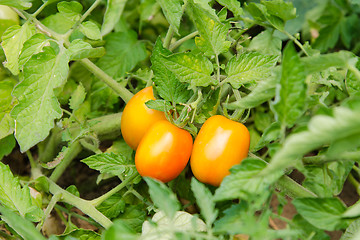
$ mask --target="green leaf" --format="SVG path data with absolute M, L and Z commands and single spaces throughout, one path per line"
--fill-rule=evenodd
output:
M 304 113 L 305 109 L 306 87 L 305 80 L 306 77 L 304 65 L 302 64 L 293 44 L 289 43 L 285 48 L 282 62 L 282 67 L 280 83 L 279 88 L 276 96 L 272 106 L 277 120 L 281 122 L 282 126 L 291 127 L 302 114 Z
M 273 69 L 277 62 L 278 58 L 277 56 L 262 55 L 262 54 L 255 52 L 248 53 L 243 53 L 234 57 L 230 59 L 227 65 L 225 70 L 228 76 L 226 80 L 228 82 L 234 87 L 232 88 L 238 88 L 245 83 L 252 81 L 258 81 L 269 77 L 272 69 Z
M 16 101 L 12 95 L 13 88 L 14 88 L 17 83 L 14 79 L 10 78 L 8 78 L 1 81 L 0 82 L 0 139 L 2 139 L 9 135 L 13 133 L 15 128 L 15 123 L 13 119 L 12 119 L 10 115 L 10 111 L 12 110 L 14 104 L 16 104 Z
M 99 67 L 111 76 L 117 79 L 123 77 L 127 72 L 132 70 L 140 61 L 144 60 L 147 56 L 145 45 L 143 42 L 138 41 L 137 37 L 137 33 L 133 31 L 126 32 L 122 32 L 114 33 L 110 34 L 105 37 L 106 45 L 105 44 L 106 54 L 96 63 Z
M 307 74 L 311 74 L 326 70 L 327 69 L 331 67 L 342 68 L 346 68 L 356 63 L 358 58 L 352 53 L 347 51 L 338 51 L 340 52 L 324 54 L 301 58 L 301 62 L 304 64 L 305 70 Z
M 69 101 L 69 105 L 72 110 L 77 110 L 84 101 L 86 96 L 86 91 L 82 84 L 80 83 L 76 89 L 71 96 L 71 97 Z
M 101 153 L 103 154 L 99 154 L 93 155 L 85 159 L 81 160 L 83 162 L 88 165 L 91 169 L 94 169 L 101 172 L 102 173 L 108 173 L 117 176 L 129 176 L 137 172 L 136 171 L 136 170 L 134 162 L 126 158 L 120 154 L 108 153 Z
M 24 240 L 35 240 L 33 239 L 39 240 L 43 240 L 47 239 L 41 235 L 37 230 L 33 224 L 10 210 L 2 206 L 0 206 L 1 217 L 3 221 L 4 221 L 21 236 L 22 236 Z
M 208 188 L 206 188 L 204 184 L 201 183 L 194 178 L 192 178 L 191 183 L 191 188 L 194 195 L 196 199 L 197 204 L 199 207 L 201 211 L 201 213 L 204 218 L 207 225 L 207 226 L 211 226 L 212 224 L 215 220 L 218 214 L 218 210 L 215 209 L 215 203 L 213 200 L 213 196 Z
M 155 44 L 151 58 L 152 68 L 155 76 L 154 80 L 156 87 L 156 89 L 161 97 L 166 100 L 170 101 L 174 103 L 179 103 L 186 102 L 190 97 L 192 92 L 189 90 L 187 90 L 188 84 L 180 82 L 172 71 L 170 71 L 164 63 L 164 58 L 170 56 L 171 52 L 163 47 L 159 38 Z
M 360 219 L 356 219 L 356 220 L 352 222 L 346 230 L 344 234 L 341 236 L 340 240 L 355 240 L 360 238 Z
M 177 33 L 179 33 L 180 22 L 182 17 L 182 12 L 181 1 L 179 0 L 174 0 L 170 1 L 166 0 L 156 0 L 157 2 L 161 7 L 166 18 L 170 25 L 175 31 Z
M 81 229 L 74 229 L 67 233 L 59 235 L 51 235 L 49 239 L 50 240 L 78 240 L 76 239 L 83 240 L 101 240 L 101 235 L 91 230 L 83 229 L 79 228 Z
M 354 218 L 360 216 L 360 201 L 357 201 L 354 205 L 350 206 L 342 215 L 342 217 L 347 218 Z
M 274 171 L 278 171 L 282 169 L 285 169 L 291 166 L 295 166 L 304 155 L 309 152 L 316 149 L 325 144 L 328 144 L 332 142 L 347 138 L 355 134 L 360 134 L 360 111 L 354 111 L 341 107 L 333 109 L 334 116 L 317 115 L 312 118 L 308 124 L 308 130 L 294 134 L 288 137 L 280 150 L 275 154 L 270 163 L 262 172 L 265 175 Z
M 236 0 L 217 0 L 217 2 L 223 6 L 224 6 L 232 12 L 236 17 L 240 17 L 244 14 L 243 10 L 240 6 L 240 2 Z
M 83 8 L 81 4 L 78 2 L 74 1 L 68 2 L 63 1 L 57 4 L 57 6 L 59 13 L 54 14 L 47 17 L 43 20 L 42 21 L 43 24 L 54 31 L 61 34 L 64 34 L 70 30 L 81 17 L 81 13 Z
M 102 37 L 100 31 L 100 30 L 97 24 L 91 21 L 87 21 L 82 23 L 81 22 L 80 28 L 79 28 L 82 33 L 88 38 L 92 40 L 100 40 Z
M 31 8 L 32 4 L 32 0 L 0 0 L 0 5 L 5 5 L 16 8 L 24 10 Z
M 292 225 L 291 229 L 297 230 L 299 234 L 297 238 L 298 239 L 309 239 L 311 235 L 313 239 L 320 240 L 330 240 L 330 236 L 325 233 L 324 231 L 320 230 L 314 226 L 304 219 L 301 215 L 297 214 L 292 220 Z
M 346 74 L 345 85 L 347 90 L 351 97 L 352 96 L 356 96 L 360 91 L 360 82 L 358 78 L 356 76 L 353 71 L 348 71 L 347 76 Z M 360 62 L 358 58 L 357 57 L 356 65 L 355 63 L 355 68 L 359 70 L 360 68 Z
M 165 112 L 170 109 L 172 108 L 172 107 L 169 102 L 167 102 L 163 100 L 150 100 L 145 103 L 148 108 L 156 110 Z
M 275 76 L 271 76 L 267 79 L 265 79 L 259 82 L 255 88 L 246 96 L 240 99 L 235 102 L 229 104 L 225 104 L 225 106 L 229 109 L 240 109 L 253 108 L 271 99 L 275 96 L 275 91 L 278 80 Z
M 15 25 L 11 27 L 6 30 L 2 37 L 2 41 L 1 45 L 5 53 L 7 60 L 4 66 L 10 70 L 13 75 L 19 75 L 19 57 L 24 44 L 31 36 L 35 34 L 35 27 L 28 22 L 27 22 L 21 26 Z
M 197 3 L 192 0 L 188 0 L 189 7 L 189 11 L 193 21 L 201 36 L 195 38 L 195 42 L 199 49 L 203 52 L 208 56 L 216 55 L 217 56 L 221 53 L 227 52 L 230 46 L 231 42 L 225 40 L 229 29 L 229 26 L 222 23 L 215 14 L 209 14 L 208 10 L 202 7 L 202 5 Z
M 295 207 L 298 213 L 305 219 L 313 225 L 320 229 L 331 231 L 342 229 L 346 228 L 349 224 L 349 220 L 342 219 L 342 214 L 345 212 L 346 208 L 340 200 L 336 198 L 297 198 L 292 201 L 292 203 Z
M 275 55 L 280 56 L 281 54 L 282 43 L 281 39 L 275 36 L 274 36 L 273 32 L 269 30 L 265 30 L 259 34 L 254 37 L 251 41 L 248 48 L 249 50 L 256 51 L 262 54 Z
M 32 200 L 30 194 L 30 190 L 28 186 L 21 187 L 20 183 L 18 178 L 14 177 L 9 167 L 1 162 L 0 163 L 0 203 L 4 206 L 12 210 L 19 212 L 21 216 L 25 217 L 29 220 L 36 222 L 40 221 L 42 218 L 44 213 L 37 205 L 33 205 Z
M 215 191 L 214 200 L 219 201 L 238 198 L 246 200 L 255 195 L 259 195 L 263 193 L 268 186 L 275 180 L 279 177 L 277 173 L 265 176 L 258 176 L 255 178 L 253 177 L 259 173 L 266 167 L 267 163 L 263 161 L 256 159 L 248 158 L 243 160 L 240 164 L 233 166 L 230 170 L 231 174 L 225 177 L 222 182 L 219 188 Z
M 116 240 L 120 239 L 129 240 L 137 240 L 140 238 L 139 237 L 136 233 L 127 223 L 120 219 L 115 221 L 114 221 L 110 228 L 105 231 L 103 235 L 102 239 L 107 240 Z
M 70 55 L 70 60 L 80 60 L 86 58 L 97 58 L 101 57 L 105 55 L 105 49 L 102 47 L 96 48 L 92 48 L 92 46 L 88 43 L 80 39 L 75 39 L 77 40 L 72 41 L 70 45 L 67 50 L 69 55 Z
M 284 21 L 290 20 L 296 18 L 296 7 L 295 9 L 292 2 L 284 2 L 284 0 L 278 0 L 266 1 L 262 0 L 261 3 L 261 4 L 265 5 L 266 8 L 268 13 L 271 15 L 276 16 L 280 18 Z
M 40 33 L 38 33 L 34 35 L 24 43 L 19 59 L 19 66 L 22 71 L 23 67 L 30 58 L 34 55 L 39 53 L 44 47 L 49 45 L 49 39 L 47 39 L 45 35 Z
M 101 34 L 102 36 L 106 35 L 112 31 L 119 20 L 122 14 L 127 1 L 128 0 L 107 0 L 107 4 L 106 9 L 104 16 L 103 23 L 101 29 Z
M 287 15 L 282 15 L 283 13 L 278 9 L 276 10 L 272 9 L 269 11 L 265 5 L 251 2 L 252 3 L 246 4 L 245 3 L 246 9 L 253 17 L 255 19 L 261 22 L 266 22 L 270 23 L 273 27 L 281 31 L 283 31 L 284 27 L 285 24 L 283 19 L 282 19 L 278 16 L 270 14 L 269 12 L 272 11 L 276 13 L 278 10 L 278 14 L 283 17 L 287 17 Z M 289 16 L 293 13 L 289 13 L 285 12 L 285 14 L 290 14 Z M 266 1 L 262 1 L 262 3 L 264 2 Z
M 167 56 L 160 55 L 158 58 L 159 61 L 161 57 L 161 62 L 164 68 L 165 68 L 172 72 L 179 81 L 182 82 L 189 83 L 191 88 L 199 86 L 205 87 L 211 85 L 216 85 L 217 81 L 210 76 L 213 71 L 213 66 L 209 59 L 201 55 L 195 55 L 189 52 L 186 53 L 182 53 L 174 54 Z
M 254 149 L 255 151 L 259 150 L 267 145 L 271 142 L 276 140 L 280 137 L 281 129 L 279 122 L 275 122 L 266 128 L 261 138 Z
M 157 180 L 156 180 L 149 178 L 144 178 L 149 187 L 149 191 L 151 199 L 152 199 L 156 207 L 163 211 L 165 214 L 169 219 L 173 219 L 176 213 L 180 208 L 180 204 L 177 199 L 175 194 L 163 183 Z
M 114 195 L 113 195 L 107 199 L 98 206 L 97 205 L 97 209 L 107 217 L 110 219 L 112 219 L 118 217 L 121 212 L 124 212 L 125 208 L 125 203 L 122 199 L 122 195 L 120 194 L 116 194 Z
M 54 94 L 54 88 L 58 87 L 63 84 L 67 77 L 69 68 L 68 63 L 69 60 L 63 48 L 57 55 L 51 47 L 45 47 L 42 52 L 32 56 L 29 61 L 25 64 L 24 69 L 23 80 L 14 88 L 13 95 L 18 98 L 19 104 L 12 109 L 11 115 L 16 121 L 16 131 L 15 136 L 20 146 L 22 152 L 26 151 L 33 146 L 47 137 L 50 131 L 54 126 L 54 119 L 58 119 L 63 115 L 59 104 Z
M 0 139 L 0 147 L 1 145 L 0 152 L 0 160 L 5 156 L 9 155 L 15 147 L 16 143 L 15 139 L 13 135 L 8 135 L 7 137 Z

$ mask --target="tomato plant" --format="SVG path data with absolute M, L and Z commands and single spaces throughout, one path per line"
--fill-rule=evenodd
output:
M 193 142 L 191 135 L 185 130 L 179 128 L 167 121 L 159 121 L 152 126 L 142 139 L 136 151 L 135 160 L 136 167 L 141 176 L 148 176 L 162 181 L 163 182 L 168 182 L 176 178 L 180 174 L 187 164 L 189 160 L 192 148 Z
M 121 123 L 121 129 L 122 135 L 127 144 L 132 148 L 136 149 L 141 140 L 145 134 L 153 124 L 161 120 L 165 120 L 166 118 L 164 113 L 160 111 L 150 109 L 144 104 L 150 100 L 154 100 L 153 90 L 151 86 L 143 89 L 134 95 L 125 107 L 122 114 Z
M 202 182 L 210 184 L 215 186 L 219 186 L 224 177 L 230 174 L 229 169 L 236 164 L 239 164 L 248 154 L 250 142 L 250 135 L 248 129 L 243 124 L 231 120 L 219 115 L 215 115 L 206 120 L 206 121 L 201 128 L 198 135 L 195 139 L 190 162 L 192 171 L 195 177 Z

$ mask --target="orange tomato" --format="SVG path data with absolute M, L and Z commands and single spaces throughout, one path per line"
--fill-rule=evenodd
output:
M 143 89 L 134 95 L 127 104 L 124 109 L 121 120 L 121 129 L 122 135 L 125 141 L 135 151 L 140 141 L 151 126 L 155 123 L 161 120 L 165 120 L 166 118 L 164 113 L 160 111 L 150 109 L 144 104 L 149 100 L 155 100 L 152 87 L 151 86 Z
M 170 181 L 176 178 L 186 166 L 189 160 L 192 149 L 193 141 L 190 133 L 174 125 L 167 121 L 159 121 L 152 126 L 142 139 L 137 149 L 135 157 L 135 165 L 140 175 L 154 178 L 164 182 Z
M 216 115 L 209 118 L 203 125 L 200 130 L 198 135 L 195 139 L 190 162 L 191 168 L 194 175 L 199 181 L 215 186 L 219 186 L 224 177 L 230 173 L 229 170 L 232 166 L 240 163 L 248 154 L 250 143 L 250 135 L 248 129 L 243 124 L 231 120 L 219 115 Z

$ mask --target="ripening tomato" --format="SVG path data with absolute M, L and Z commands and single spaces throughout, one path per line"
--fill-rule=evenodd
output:
M 149 100 L 155 100 L 152 87 L 151 86 L 143 89 L 134 95 L 127 104 L 124 109 L 121 119 L 121 129 L 122 135 L 125 141 L 135 151 L 140 141 L 151 126 L 155 123 L 161 120 L 166 120 L 165 114 L 163 112 L 151 109 L 150 109 L 144 104 Z
M 194 175 L 199 181 L 215 186 L 219 186 L 224 177 L 230 173 L 229 170 L 232 166 L 240 163 L 248 154 L 250 143 L 250 135 L 248 129 L 241 123 L 230 120 L 223 116 L 216 115 L 209 118 L 203 125 L 200 130 L 198 135 L 195 139 L 190 162 L 191 168 Z
M 145 135 L 138 146 L 135 157 L 135 164 L 138 171 L 141 176 L 146 176 L 154 178 L 164 182 L 170 181 L 176 178 L 186 166 L 191 154 L 193 142 L 192 138 L 189 132 L 176 126 L 165 120 L 164 121 L 160 121 L 154 124 Z
M 20 24 L 19 17 L 16 12 L 9 7 L 4 5 L 0 5 L 0 36 L 4 33 L 6 29 L 13 25 Z

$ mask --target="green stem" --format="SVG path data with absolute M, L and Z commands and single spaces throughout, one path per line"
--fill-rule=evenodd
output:
M 101 225 L 106 229 L 110 227 L 112 223 L 109 219 L 96 209 L 90 202 L 90 201 L 85 200 L 74 195 L 59 187 L 56 183 L 49 179 L 48 178 L 49 188 L 50 192 L 54 195 L 61 194 L 61 198 L 60 201 L 67 203 L 74 206 L 93 219 Z
M 121 85 L 112 78 L 97 66 L 92 62 L 88 59 L 84 59 L 80 60 L 81 64 L 91 72 L 105 83 L 124 100 L 125 104 L 126 103 L 133 97 L 133 94 L 127 89 Z
M 48 5 L 49 1 L 47 1 L 41 5 L 36 11 L 36 12 L 31 15 L 33 16 L 31 17 L 36 18 L 37 15 Z
M 196 31 L 192 33 L 191 33 L 188 35 L 178 40 L 174 43 L 170 45 L 169 50 L 172 51 L 176 49 L 178 47 L 183 43 L 190 39 L 191 39 L 198 35 L 199 33 L 200 32 Z
M 295 44 L 303 51 L 306 56 L 310 56 L 309 55 L 303 46 L 294 36 L 287 32 L 288 31 L 282 30 L 284 31 L 280 31 L 283 33 L 293 41 L 294 41 Z
M 138 174 L 136 173 L 134 173 L 127 178 L 120 184 L 111 190 L 99 197 L 90 201 L 90 203 L 94 206 L 98 206 L 107 199 L 113 195 L 118 192 L 123 188 L 127 186 L 134 178 L 138 176 Z
M 53 196 L 50 201 L 46 209 L 45 210 L 44 214 L 43 221 L 42 221 L 36 226 L 37 230 L 41 230 L 42 227 L 44 223 L 46 218 L 48 217 L 58 201 L 60 200 L 62 195 L 61 194 L 60 192 L 59 194 L 57 194 L 53 195 Z
M 350 173 L 348 177 L 348 179 L 353 186 L 354 186 L 356 190 L 358 195 L 360 195 L 360 184 L 354 177 L 351 173 Z
M 59 210 L 67 214 L 77 218 L 87 222 L 97 227 L 101 227 L 101 225 L 100 225 L 96 222 L 91 219 L 85 217 L 75 212 L 73 212 L 64 207 L 63 207 L 59 205 L 55 205 L 55 210 Z M 66 223 L 66 220 L 65 221 Z
M 172 36 L 173 38 L 174 31 L 173 27 L 170 25 L 164 40 L 164 48 L 170 49 L 169 48 L 171 42 Z
M 69 165 L 74 158 L 81 152 L 82 148 L 81 143 L 80 145 L 79 141 L 74 141 L 76 142 L 71 143 L 64 156 L 64 157 L 61 162 L 55 169 L 52 173 L 49 179 L 55 182 L 58 180 Z

